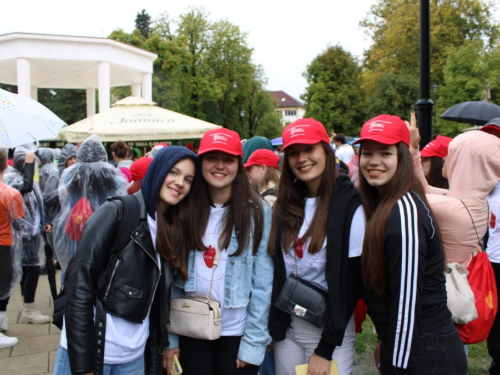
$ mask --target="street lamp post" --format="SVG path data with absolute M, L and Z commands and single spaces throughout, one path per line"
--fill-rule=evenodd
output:
M 241 123 L 242 131 L 244 134 L 244 120 L 245 112 L 244 110 L 240 110 L 240 115 Z
M 422 147 L 431 141 L 432 119 L 432 111 L 434 104 L 430 97 L 430 0 L 420 0 L 420 99 L 416 104 L 418 112 L 418 125 L 421 137 L 420 146 Z

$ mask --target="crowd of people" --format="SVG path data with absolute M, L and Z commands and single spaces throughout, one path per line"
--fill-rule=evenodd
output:
M 20 323 L 44 324 L 53 320 L 38 310 L 34 299 L 41 266 L 47 269 L 53 298 L 61 304 L 61 337 L 53 374 L 172 374 L 180 362 L 184 374 L 231 374 L 294 375 L 297 366 L 308 364 L 307 375 L 328 375 L 333 365 L 341 375 L 353 373 L 356 333 L 363 322 L 355 312 L 364 307 L 374 324 L 378 339 L 374 354 L 374 369 L 382 374 L 467 374 L 467 352 L 448 309 L 445 264 L 455 262 L 466 268 L 481 250 L 481 239 L 488 233 L 485 245 L 496 275 L 500 280 L 500 241 L 495 217 L 500 214 L 500 118 L 480 129 L 451 138 L 439 136 L 419 151 L 420 138 L 414 114 L 409 123 L 390 115 L 381 115 L 367 121 L 352 146 L 341 133 L 329 136 L 324 125 L 313 119 L 300 119 L 284 127 L 280 151 L 262 136 L 242 141 L 237 132 L 222 127 L 205 133 L 198 148 L 158 144 L 145 157 L 121 140 L 111 146 L 112 161 L 97 135 L 91 136 L 78 146 L 67 144 L 61 151 L 25 145 L 15 148 L 11 167 L 4 151 L 0 153 L 0 331 L 8 331 L 6 311 L 11 291 L 20 283 L 23 302 Z M 495 321 L 487 342 L 492 361 L 490 374 L 500 373 L 500 322 Z M 0 333 L 0 347 L 14 346 L 18 339 Z M 54 261 L 60 264 L 62 291 L 56 291 Z M 39 249 L 44 248 L 45 264 L 40 264 Z

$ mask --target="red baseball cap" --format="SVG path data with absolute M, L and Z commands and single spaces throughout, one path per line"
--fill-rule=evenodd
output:
M 358 144 L 366 140 L 372 140 L 383 144 L 392 145 L 402 142 L 406 144 L 409 148 L 410 142 L 410 133 L 407 124 L 402 119 L 397 116 L 382 114 L 366 122 L 361 129 L 360 139 L 356 140 L 353 144 Z
M 443 158 L 447 155 L 449 143 L 453 140 L 452 138 L 440 135 L 438 135 L 435 140 L 430 142 L 422 149 L 421 153 L 421 157 L 438 157 Z
M 207 131 L 203 136 L 199 147 L 198 156 L 208 152 L 213 151 L 221 151 L 233 155 L 243 157 L 243 151 L 240 138 L 238 133 L 234 131 L 230 130 L 226 128 L 220 128 Z
M 132 163 L 129 170 L 130 172 L 132 181 L 140 180 L 143 179 L 146 173 L 149 166 L 153 160 L 153 158 L 151 157 L 141 157 Z
M 258 149 L 252 153 L 247 162 L 244 166 L 247 168 L 253 165 L 265 165 L 279 170 L 279 163 L 280 157 L 273 152 L 267 149 Z
M 298 144 L 315 144 L 323 141 L 329 144 L 329 137 L 323 124 L 312 118 L 304 118 L 295 121 L 287 126 L 285 128 L 282 133 L 283 148 L 280 150 L 282 151 L 291 145 Z

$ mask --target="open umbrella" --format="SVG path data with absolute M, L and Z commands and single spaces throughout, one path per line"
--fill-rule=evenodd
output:
M 220 126 L 156 106 L 154 102 L 141 98 L 131 96 L 119 101 L 110 109 L 97 114 L 62 129 L 59 135 L 61 139 L 71 142 L 79 142 L 84 140 L 92 134 L 97 134 L 102 142 L 109 142 L 121 140 L 126 141 L 172 140 L 201 138 L 206 131 L 213 129 L 220 128 Z
M 500 106 L 484 101 L 471 101 L 457 104 L 445 111 L 440 117 L 441 118 L 447 120 L 474 125 L 483 125 L 492 119 L 500 116 Z
M 28 97 L 16 94 L 0 89 L 0 148 L 13 148 L 22 144 L 29 143 L 44 139 L 55 139 L 62 127 L 67 126 L 64 122 L 52 112 L 44 106 L 36 101 Z
M 282 137 L 279 137 L 271 140 L 271 144 L 274 146 L 278 146 L 283 145 Z

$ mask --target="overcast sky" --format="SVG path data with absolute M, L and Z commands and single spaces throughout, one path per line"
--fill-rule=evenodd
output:
M 257 64 L 262 64 L 268 76 L 268 90 L 282 90 L 297 98 L 305 92 L 306 82 L 302 75 L 308 63 L 329 45 L 339 44 L 361 59 L 364 49 L 369 47 L 370 41 L 358 24 L 366 16 L 375 0 L 309 0 L 305 1 L 289 0 L 252 0 L 248 1 L 234 0 L 193 0 L 187 1 L 135 0 L 17 0 L 2 2 L 0 14 L 0 34 L 21 32 L 106 37 L 114 30 L 120 28 L 127 32 L 132 32 L 135 27 L 135 18 L 137 13 L 144 9 L 154 18 L 167 11 L 174 20 L 190 6 L 204 7 L 210 14 L 211 20 L 226 19 L 248 33 L 248 45 L 254 49 L 254 59 Z

